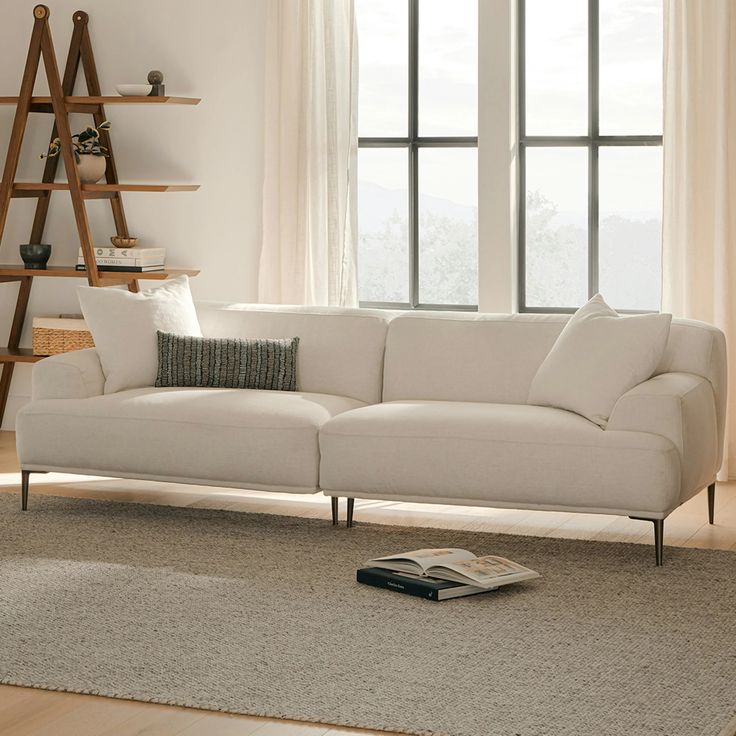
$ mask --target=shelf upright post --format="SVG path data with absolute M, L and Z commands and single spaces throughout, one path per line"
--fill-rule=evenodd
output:
M 75 82 L 78 72 L 81 55 L 82 33 L 82 26 L 75 23 L 68 52 L 62 86 L 65 97 L 73 95 Z M 47 190 L 38 199 L 32 227 L 30 243 L 42 243 L 51 195 L 51 190 Z M 42 182 L 51 183 L 55 181 L 60 156 L 46 157 Z M 55 119 L 50 137 L 50 143 L 58 136 L 58 126 Z
M 102 97 L 100 84 L 88 29 L 88 14 L 82 11 L 77 11 L 73 16 L 75 31 L 81 27 L 81 50 L 82 66 L 89 96 L 96 97 Z M 117 235 L 123 237 L 129 237 L 129 233 L 122 202 L 121 192 L 116 192 L 110 201 Z M 106 169 L 106 182 L 111 185 L 119 183 L 109 130 L 100 130 L 100 141 L 108 150 L 109 156 Z M 99 127 L 106 119 L 104 107 L 101 103 L 93 116 L 95 126 Z
M 82 65 L 89 97 L 102 97 L 101 89 L 88 28 L 88 15 L 83 11 L 76 11 L 73 16 L 73 21 L 76 29 L 81 27 L 81 53 Z M 115 192 L 110 201 L 117 236 L 128 237 L 129 233 L 123 205 L 121 192 Z M 109 130 L 99 130 L 101 144 L 108 149 L 108 157 L 105 176 L 107 184 L 119 184 L 118 176 Z M 97 128 L 107 119 L 104 107 L 101 103 L 93 114 L 94 123 Z M 138 281 L 134 279 L 128 282 L 128 289 L 132 292 L 139 292 Z
M 41 55 L 43 32 L 48 22 L 48 8 L 40 4 L 34 8 L 34 23 L 11 133 L 0 189 L 0 243 L 5 227 L 24 136 Z M 19 279 L 20 285 L 7 346 L 11 349 L 18 348 L 30 294 L 32 278 L 25 276 Z M 15 365 L 12 361 L 3 364 L 0 380 L 0 421 L 4 415 Z
M 24 135 L 31 106 L 31 100 L 41 54 L 41 44 L 44 28 L 47 24 L 48 8 L 40 5 L 34 8 L 34 24 L 12 128 L 0 189 L 0 241 L 2 236 L 6 222 Z
M 47 22 L 43 24 L 41 39 L 41 50 L 60 141 L 60 147 L 68 182 L 73 210 L 90 286 L 101 286 L 93 248 L 93 239 L 86 212 L 79 174 L 75 161 L 72 135 L 67 112 L 65 98 L 55 56 L 49 24 Z

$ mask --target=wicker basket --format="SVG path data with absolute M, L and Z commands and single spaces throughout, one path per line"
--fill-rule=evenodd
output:
M 34 317 L 32 329 L 33 355 L 48 356 L 88 348 L 94 347 L 93 339 L 83 319 L 79 318 L 66 318 Z

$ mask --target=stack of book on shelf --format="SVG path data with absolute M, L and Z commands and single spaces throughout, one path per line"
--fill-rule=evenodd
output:
M 510 560 L 496 556 L 479 557 L 466 550 L 454 548 L 422 549 L 401 554 L 382 557 L 367 561 L 366 566 L 357 570 L 357 581 L 369 585 L 437 601 L 492 591 L 502 586 L 540 577 L 539 573 Z
M 159 271 L 164 269 L 165 255 L 165 248 L 160 247 L 140 248 L 95 247 L 94 251 L 97 266 L 99 271 L 123 272 L 140 272 Z M 80 247 L 76 269 L 82 271 L 86 269 L 82 250 Z

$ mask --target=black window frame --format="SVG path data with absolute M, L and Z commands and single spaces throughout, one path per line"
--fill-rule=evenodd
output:
M 525 63 L 526 44 L 525 39 L 526 0 L 518 0 L 517 14 L 518 126 L 519 158 L 518 187 L 518 246 L 517 250 L 518 266 L 518 311 L 522 313 L 575 313 L 576 307 L 546 307 L 527 305 L 526 297 L 526 149 L 532 147 L 567 147 L 580 146 L 588 149 L 588 299 L 597 294 L 599 285 L 599 151 L 602 146 L 662 146 L 662 135 L 599 135 L 599 97 L 600 27 L 599 0 L 588 0 L 588 134 L 583 136 L 530 136 L 526 134 Z M 623 313 L 641 313 L 642 310 L 618 309 Z
M 419 149 L 424 148 L 478 148 L 478 136 L 419 136 L 419 87 L 418 83 L 419 29 L 419 0 L 406 0 L 408 8 L 408 72 L 407 137 L 358 137 L 358 148 L 405 148 L 408 153 L 407 189 L 408 193 L 408 218 L 409 302 L 360 301 L 360 307 L 386 309 L 422 310 L 478 311 L 478 305 L 440 304 L 420 303 L 419 295 Z

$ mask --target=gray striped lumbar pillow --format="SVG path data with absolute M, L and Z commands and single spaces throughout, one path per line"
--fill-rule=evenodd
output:
M 224 339 L 195 337 L 157 331 L 159 364 L 155 387 L 208 387 L 297 391 L 297 354 L 299 338 L 277 339 Z

